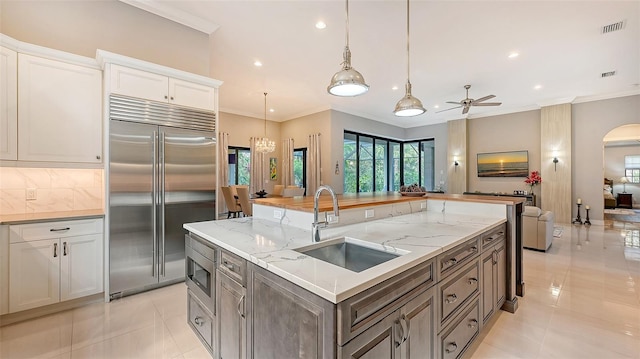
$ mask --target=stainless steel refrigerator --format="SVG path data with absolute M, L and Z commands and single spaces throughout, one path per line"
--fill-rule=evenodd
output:
M 120 96 L 111 95 L 109 107 L 109 169 L 108 173 L 109 193 L 109 291 L 112 299 L 184 280 L 185 254 L 183 223 L 215 219 L 216 157 L 215 113 Z

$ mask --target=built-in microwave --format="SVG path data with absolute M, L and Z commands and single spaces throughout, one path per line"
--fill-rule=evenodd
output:
M 204 244 L 205 240 L 199 238 L 193 234 L 185 235 L 185 251 L 186 255 L 185 270 L 186 276 L 185 280 L 189 289 L 209 310 L 215 316 L 215 298 L 216 250 Z

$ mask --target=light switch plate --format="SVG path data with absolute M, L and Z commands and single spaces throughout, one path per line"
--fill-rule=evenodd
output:
M 281 219 L 282 217 L 282 211 L 280 210 L 274 210 L 273 214 L 275 219 Z
M 372 209 L 368 209 L 370 210 L 365 210 L 365 218 L 370 218 L 374 217 L 374 210 Z
M 35 188 L 27 188 L 26 191 L 26 200 L 36 200 L 37 198 L 37 189 Z
M 420 204 L 420 208 L 423 209 L 427 208 L 426 207 L 426 202 L 421 202 Z
M 338 223 L 339 221 L 339 217 L 334 214 L 327 214 L 326 217 L 328 223 L 331 224 Z

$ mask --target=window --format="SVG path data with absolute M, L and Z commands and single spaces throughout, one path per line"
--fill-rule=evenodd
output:
M 434 174 L 434 140 L 424 140 L 404 142 L 345 131 L 343 144 L 344 156 L 343 172 L 344 176 L 344 193 L 388 191 L 398 191 L 401 185 L 417 183 L 425 187 L 429 190 L 433 190 Z
M 241 147 L 229 147 L 228 151 L 229 169 L 229 185 L 249 185 L 250 181 L 250 149 Z
M 627 177 L 630 183 L 640 183 L 640 155 L 626 155 L 625 158 L 625 177 Z
M 307 148 L 301 148 L 299 149 L 294 149 L 293 154 L 293 177 L 294 185 L 305 188 L 306 186 L 306 156 Z

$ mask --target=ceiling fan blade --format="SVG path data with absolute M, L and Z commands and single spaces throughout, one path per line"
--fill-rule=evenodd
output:
M 455 107 L 451 108 L 438 111 L 435 113 L 438 113 L 451 110 L 463 107 L 461 106 L 457 106 L 459 107 Z
M 491 99 L 495 97 L 495 95 L 489 95 L 475 100 L 472 102 L 481 102 Z
M 465 106 L 463 110 L 462 114 L 464 114 L 468 113 L 469 109 L 469 106 Z
M 461 102 L 459 102 L 447 101 L 446 103 L 450 104 L 454 104 L 461 105 Z
M 471 105 L 476 106 L 498 106 L 502 104 L 501 102 L 483 103 L 475 103 L 475 102 Z

